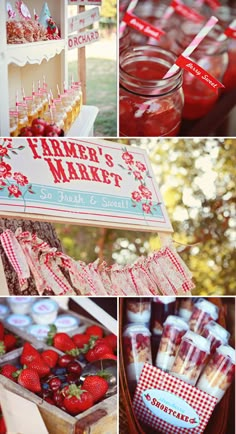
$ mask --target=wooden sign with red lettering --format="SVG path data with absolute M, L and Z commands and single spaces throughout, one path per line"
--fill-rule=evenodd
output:
M 99 9 L 100 8 L 96 7 L 89 10 L 81 13 L 75 16 L 70 17 L 68 20 L 68 32 L 71 33 L 86 27 L 90 25 L 99 20 L 100 16 L 99 13 Z
M 71 50 L 76 48 L 80 48 L 84 46 L 92 43 L 97 41 L 99 38 L 99 34 L 98 30 L 89 30 L 91 31 L 81 32 L 79 33 L 68 37 L 68 50 Z
M 53 221 L 71 222 L 88 225 L 154 231 L 172 232 L 172 228 L 147 155 L 146 151 L 137 147 L 126 147 L 119 144 L 103 140 L 92 139 L 36 138 L 13 138 L 11 139 L 0 139 L 0 214 L 6 216 L 41 219 Z

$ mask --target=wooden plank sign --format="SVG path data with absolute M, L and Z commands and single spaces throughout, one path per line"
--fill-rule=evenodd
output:
M 68 0 L 68 5 L 97 5 L 97 6 L 101 5 L 102 1 L 100 0 Z
M 92 43 L 97 41 L 99 38 L 99 34 L 98 30 L 89 30 L 91 31 L 81 32 L 79 34 L 68 37 L 68 50 L 71 50 L 76 48 L 80 48 L 84 46 Z
M 146 151 L 138 147 L 124 146 L 120 144 L 104 140 L 67 138 L 27 138 L 0 139 L 0 214 L 7 216 L 16 216 L 39 219 L 46 216 L 51 221 L 71 221 L 75 223 L 97 226 L 148 230 L 169 232 L 173 231 L 147 155 Z
M 100 16 L 99 13 L 99 9 L 100 8 L 96 7 L 92 9 L 81 13 L 75 16 L 70 17 L 68 20 L 68 33 L 72 33 L 83 28 L 88 26 L 99 20 Z

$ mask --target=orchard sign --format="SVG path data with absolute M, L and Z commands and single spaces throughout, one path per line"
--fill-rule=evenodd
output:
M 103 140 L 50 138 L 28 138 L 0 139 L 0 214 L 7 216 L 33 218 L 37 219 L 49 217 L 49 221 L 70 221 L 81 224 L 88 224 L 120 228 L 172 232 L 172 228 L 146 152 L 138 147 L 125 147 L 119 144 Z

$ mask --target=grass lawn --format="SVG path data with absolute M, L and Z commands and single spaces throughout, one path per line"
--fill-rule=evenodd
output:
M 99 111 L 95 124 L 94 132 L 94 136 L 101 137 L 111 136 L 116 137 L 117 133 L 117 97 L 116 93 L 117 89 L 116 78 L 116 62 L 112 60 L 97 58 L 88 58 L 86 62 L 87 90 L 87 98 L 86 105 L 93 105 L 98 107 Z M 76 62 L 71 62 L 69 65 L 69 74 L 73 73 L 76 77 Z

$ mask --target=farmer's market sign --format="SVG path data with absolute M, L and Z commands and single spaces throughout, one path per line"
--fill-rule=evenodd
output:
M 100 0 L 68 0 L 68 5 L 99 5 L 97 6 L 101 5 L 102 1 Z
M 50 221 L 67 221 L 111 227 L 122 227 L 133 229 L 172 231 L 171 225 L 145 150 L 135 147 L 126 147 L 119 144 L 103 140 L 89 140 L 54 138 L 28 138 L 0 139 L 0 214 L 8 216 L 22 215 L 35 219 L 45 216 L 50 216 Z

